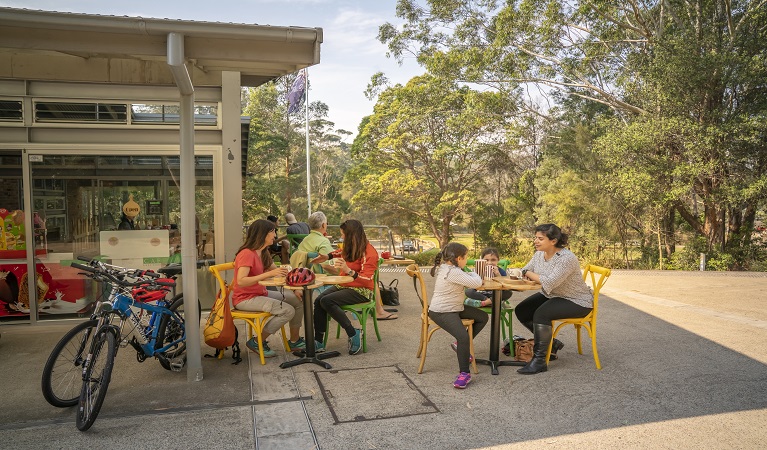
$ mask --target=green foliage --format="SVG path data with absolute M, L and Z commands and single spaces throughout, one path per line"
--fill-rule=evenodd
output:
M 426 251 L 413 255 L 412 258 L 418 266 L 432 266 L 437 255 L 441 250 L 437 248 L 433 248 Z
M 503 158 L 502 142 L 505 106 L 504 97 L 496 93 L 475 91 L 446 80 L 426 75 L 411 79 L 405 86 L 397 85 L 380 93 L 373 115 L 368 118 L 353 146 L 354 157 L 360 166 L 346 174 L 346 183 L 350 190 L 356 191 L 351 200 L 359 210 L 375 208 L 383 224 L 394 226 L 421 222 L 444 246 L 451 238 L 451 223 L 457 220 L 476 203 L 478 181 L 485 177 L 493 163 Z
M 291 74 L 253 89 L 248 89 L 244 111 L 251 119 L 249 143 L 248 173 L 243 194 L 243 217 L 246 222 L 272 214 L 280 216 L 286 212 L 294 212 L 299 220 L 306 220 L 308 206 L 306 187 L 306 145 L 304 109 L 292 114 L 287 113 L 287 94 L 297 74 Z M 309 125 L 312 202 L 312 211 L 323 210 L 331 223 L 339 223 L 342 216 L 350 210 L 348 200 L 343 197 L 341 181 L 344 172 L 350 167 L 348 145 L 342 140 L 351 133 L 344 130 L 336 130 L 333 123 L 327 120 L 328 106 L 321 102 L 312 102 L 309 106 Z
M 641 4 L 627 0 L 559 2 L 544 0 L 523 0 L 516 2 L 433 0 L 426 2 L 399 0 L 396 14 L 406 22 L 400 26 L 385 24 L 379 30 L 379 39 L 389 47 L 390 54 L 400 59 L 412 53 L 434 76 L 483 84 L 503 92 L 530 116 L 518 115 L 508 129 L 506 146 L 524 142 L 534 149 L 535 167 L 529 172 L 520 171 L 509 186 L 516 186 L 504 201 L 492 201 L 486 192 L 474 190 L 473 227 L 482 242 L 505 245 L 496 230 L 505 223 L 511 235 L 523 232 L 535 223 L 553 221 L 572 231 L 573 247 L 589 259 L 604 260 L 605 242 L 641 242 L 644 254 L 639 264 L 657 267 L 658 259 L 657 237 L 665 257 L 674 253 L 680 232 L 704 237 L 705 249 L 716 267 L 756 267 L 760 249 L 751 240 L 755 217 L 767 205 L 767 48 L 767 11 L 761 1 L 672 2 Z M 534 86 L 542 87 L 555 103 L 548 111 L 547 123 L 531 120 L 540 111 L 521 101 L 523 92 L 534 92 Z M 682 253 L 671 261 L 673 267 L 689 267 L 691 259 Z M 714 256 L 717 251 L 732 257 Z

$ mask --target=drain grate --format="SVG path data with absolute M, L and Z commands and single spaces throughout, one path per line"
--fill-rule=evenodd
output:
M 403 417 L 441 412 L 436 405 L 424 395 L 398 366 L 390 366 L 322 371 L 314 373 L 323 396 L 336 424 Z

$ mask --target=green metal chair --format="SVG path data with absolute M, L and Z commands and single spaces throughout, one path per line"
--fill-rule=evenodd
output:
M 362 328 L 362 350 L 364 354 L 367 350 L 367 320 L 368 316 L 372 317 L 374 327 L 377 339 L 380 343 L 381 339 L 377 321 L 376 310 L 375 285 L 377 286 L 379 278 L 379 268 L 383 262 L 383 258 L 379 258 L 373 280 L 374 284 L 374 288 L 369 302 L 357 304 L 340 306 L 341 310 L 352 312 L 358 318 Z M 326 330 L 329 330 L 331 317 L 328 313 L 327 317 Z M 337 327 L 337 332 L 336 339 L 340 338 L 341 329 L 340 324 Z M 324 345 L 327 346 L 329 332 L 325 332 Z
M 290 257 L 296 251 L 299 245 L 304 238 L 308 236 L 308 234 L 287 234 L 286 237 L 290 244 L 289 253 Z

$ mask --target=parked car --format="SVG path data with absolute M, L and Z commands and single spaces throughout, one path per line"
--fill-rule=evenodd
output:
M 415 252 L 416 250 L 415 244 L 414 244 L 413 240 L 403 240 L 402 243 L 402 251 L 405 252 Z

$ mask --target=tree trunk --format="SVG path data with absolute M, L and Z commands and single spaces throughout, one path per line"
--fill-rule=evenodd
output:
M 292 192 L 290 188 L 290 183 L 286 181 L 286 187 L 285 191 L 286 201 L 286 212 L 292 212 Z M 285 159 L 286 163 L 285 164 L 285 174 L 286 180 L 290 180 L 290 156 L 288 155 Z

